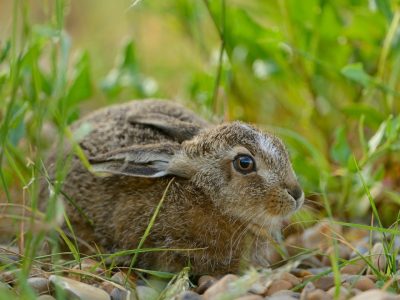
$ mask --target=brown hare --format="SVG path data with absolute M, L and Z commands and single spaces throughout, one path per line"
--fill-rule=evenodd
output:
M 192 274 L 214 273 L 219 274 L 237 271 L 242 261 L 265 266 L 268 237 L 262 233 L 278 229 L 281 221 L 302 206 L 304 195 L 296 179 L 286 150 L 280 139 L 269 133 L 263 132 L 250 125 L 240 122 L 226 123 L 214 126 L 177 104 L 160 100 L 142 100 L 109 107 L 96 111 L 72 125 L 73 132 L 87 122 L 93 129 L 79 142 L 95 172 L 89 172 L 77 157 L 73 156 L 70 168 L 62 186 L 63 193 L 75 202 L 64 200 L 67 212 L 77 236 L 89 243 L 95 243 L 109 252 L 136 248 L 169 182 L 174 179 L 166 193 L 163 204 L 144 246 L 148 248 L 179 249 L 139 254 L 137 266 L 168 271 L 178 271 L 189 264 Z M 48 166 L 50 177 L 54 176 L 54 152 Z M 93 222 L 92 226 L 88 225 L 76 206 Z M 131 257 L 125 257 L 124 263 L 129 263 Z M 43 198 L 48 197 L 43 186 Z

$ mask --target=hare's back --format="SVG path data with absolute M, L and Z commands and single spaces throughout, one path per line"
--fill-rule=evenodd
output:
M 71 126 L 73 132 L 89 131 L 79 143 L 88 156 L 97 156 L 116 149 L 136 145 L 152 144 L 170 142 L 181 142 L 182 140 L 162 130 L 158 127 L 140 121 L 136 122 L 135 119 L 151 118 L 155 120 L 164 120 L 164 122 L 185 122 L 201 128 L 207 127 L 207 122 L 197 116 L 189 110 L 173 102 L 162 100 L 143 100 L 139 101 L 133 101 L 123 104 L 110 106 L 96 111 L 88 115 Z

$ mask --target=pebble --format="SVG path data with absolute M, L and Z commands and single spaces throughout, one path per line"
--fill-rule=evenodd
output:
M 302 278 L 308 276 L 313 274 L 309 271 L 305 269 L 300 269 L 296 268 L 291 270 L 291 274 L 295 275 L 294 276 Z
M 50 294 L 51 290 L 50 287 L 50 283 L 48 279 L 47 278 L 39 277 L 31 277 L 33 278 L 28 278 L 27 282 L 30 287 L 38 294 L 40 295 L 43 294 Z
M 16 279 L 17 276 L 20 271 L 19 269 L 17 269 L 10 271 L 6 271 L 0 272 L 0 281 L 6 283 L 13 284 Z
M 196 291 L 198 294 L 202 294 L 218 280 L 214 277 L 208 275 L 204 275 L 200 277 L 198 281 L 198 288 L 197 286 Z
M 368 254 L 367 253 L 369 250 L 369 248 L 363 244 L 362 244 L 355 246 L 355 250 L 351 253 L 350 258 L 351 259 L 358 257 L 359 257 L 360 253 L 362 255 Z
M 238 298 L 234 299 L 237 300 L 263 300 L 264 298 L 262 296 L 258 295 L 251 294 L 253 295 L 248 295 L 242 296 Z
M 136 294 L 138 295 L 138 299 L 141 300 L 155 300 L 159 298 L 160 293 L 156 290 L 150 287 L 146 286 L 137 286 L 136 289 Z
M 302 252 L 303 251 L 302 248 L 303 248 L 302 243 L 302 238 L 298 233 L 290 235 L 285 239 L 285 245 L 289 256 L 294 256 Z
M 330 270 L 332 268 L 328 267 L 323 267 L 319 268 L 309 268 L 308 271 L 313 275 L 318 275 L 322 273 L 324 273 Z
M 301 300 L 305 300 L 308 299 L 308 294 L 315 290 L 316 289 L 313 283 L 312 282 L 308 282 L 304 287 L 301 293 L 300 298 Z
M 177 297 L 177 300 L 201 300 L 202 298 L 202 296 L 192 291 L 186 291 L 182 293 Z
M 316 289 L 316 290 L 309 292 L 306 299 L 309 300 L 326 300 L 333 299 L 333 297 L 326 292 L 320 289 Z
M 350 295 L 350 291 L 344 287 L 340 287 L 340 290 L 339 295 L 337 299 L 335 298 L 335 300 L 344 300 L 348 299 Z M 327 292 L 333 299 L 335 296 L 336 290 L 336 288 L 335 287 L 331 287 Z
M 118 288 L 114 288 L 111 292 L 110 295 L 112 300 L 128 300 L 135 299 L 134 295 L 132 298 L 132 294 L 130 291 L 126 290 L 122 290 Z
M 301 283 L 301 279 L 300 279 L 292 274 L 287 272 L 286 272 L 282 274 L 281 279 L 284 280 L 288 281 L 289 282 L 294 286 L 299 285 Z
M 290 282 L 282 279 L 280 279 L 272 282 L 267 291 L 266 295 L 269 296 L 274 294 L 279 291 L 284 290 L 288 290 L 292 288 L 293 286 L 294 285 Z
M 383 244 L 381 243 L 376 243 L 371 250 L 371 257 L 372 263 L 374 266 L 376 268 L 381 271 L 385 271 L 387 262 L 384 250 Z
M 128 287 L 133 288 L 134 286 L 131 281 L 132 280 L 129 280 L 126 282 L 126 277 L 127 278 L 126 274 L 120 271 L 120 272 L 115 273 L 111 278 L 111 281 L 115 281 L 113 282 L 120 284 L 121 286 L 125 286 L 125 282 L 126 283 Z
M 281 290 L 271 296 L 270 296 L 265 299 L 272 300 L 296 300 L 300 299 L 300 293 L 291 291 L 292 290 Z
M 81 282 L 68 278 L 60 276 L 55 275 L 51 275 L 49 278 L 51 284 L 57 286 L 61 289 L 67 294 L 67 298 L 72 298 L 82 300 L 94 300 L 92 299 L 101 300 L 110 300 L 110 296 L 103 290 Z
M 211 299 L 218 294 L 226 290 L 229 283 L 230 283 L 238 279 L 239 277 L 235 275 L 231 274 L 228 274 L 223 277 L 209 288 L 205 291 L 204 295 L 205 299 Z
M 112 291 L 115 287 L 115 285 L 108 281 L 103 281 L 102 283 L 101 281 L 100 288 L 101 288 L 109 294 L 111 294 Z
M 365 268 L 366 267 L 366 263 L 364 260 L 360 259 L 360 260 L 354 262 L 354 263 L 346 265 L 341 269 L 341 273 L 344 274 L 356 275 L 361 273 Z
M 324 276 L 312 281 L 312 282 L 317 289 L 320 289 L 326 291 L 330 289 L 331 287 L 335 285 L 334 278 L 332 275 L 326 275 L 328 276 Z M 304 278 L 305 280 L 314 278 L 312 277 L 314 276 L 308 276 Z
M 83 258 L 81 261 L 81 263 L 74 266 L 73 269 L 76 270 L 81 270 L 85 271 L 99 275 L 100 275 L 105 272 L 104 271 L 103 269 L 99 267 L 99 262 L 89 258 Z
M 372 290 L 370 289 L 375 289 L 376 287 L 373 281 L 367 277 L 362 276 L 358 281 L 356 281 L 353 287 L 359 290 L 363 291 Z
M 352 300 L 400 300 L 400 296 L 387 292 L 381 290 L 373 289 L 375 290 L 370 290 L 359 294 L 352 298 Z
M 337 246 L 337 250 L 338 256 L 339 258 L 347 260 L 350 256 L 351 254 L 351 250 L 346 246 L 342 244 L 338 244 Z M 326 250 L 326 254 L 322 259 L 322 264 L 325 266 L 331 266 L 331 264 L 330 255 L 334 253 L 335 251 L 335 247 L 331 246 Z
M 342 233 L 341 226 L 333 224 L 332 225 L 327 221 L 322 221 L 314 226 L 305 230 L 302 236 L 302 245 L 306 248 L 311 249 L 315 249 L 317 248 L 322 249 L 326 249 L 331 242 L 331 237 L 334 232 Z

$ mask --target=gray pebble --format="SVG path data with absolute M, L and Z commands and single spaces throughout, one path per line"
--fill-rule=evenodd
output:
M 50 289 L 50 284 L 48 279 L 47 278 L 39 277 L 32 277 L 27 280 L 28 285 L 38 294 L 40 295 L 43 294 L 50 294 L 51 290 Z
M 127 290 L 125 291 L 118 288 L 114 288 L 111 292 L 111 294 L 110 295 L 112 300 L 133 300 L 136 298 L 131 292 Z
M 192 291 L 185 291 L 179 295 L 177 299 L 180 300 L 200 300 L 203 298 L 200 295 Z
M 71 299 L 88 300 L 110 300 L 110 296 L 103 290 L 81 282 L 65 277 L 55 275 L 51 275 L 49 279 L 51 284 L 54 286 L 58 286 L 60 289 L 64 291 L 68 299 L 73 298 Z

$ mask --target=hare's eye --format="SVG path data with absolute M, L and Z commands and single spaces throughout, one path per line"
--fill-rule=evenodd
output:
M 239 172 L 243 174 L 247 174 L 251 172 L 255 171 L 255 162 L 253 158 L 251 156 L 247 155 L 237 155 L 233 161 L 233 165 L 235 169 Z

